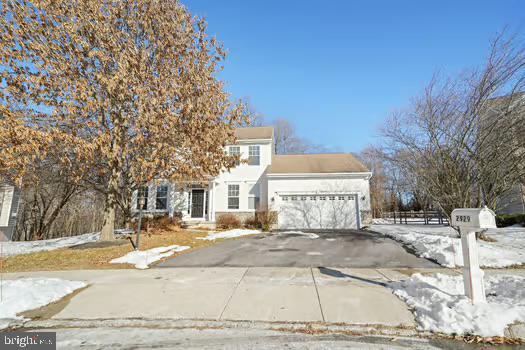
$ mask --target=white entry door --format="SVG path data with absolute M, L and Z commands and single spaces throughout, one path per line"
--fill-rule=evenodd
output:
M 359 225 L 357 198 L 355 194 L 318 195 L 300 194 L 286 195 L 284 194 L 279 197 L 278 223 L 279 229 L 357 229 Z

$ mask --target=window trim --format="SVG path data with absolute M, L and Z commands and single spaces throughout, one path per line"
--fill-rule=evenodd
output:
M 156 187 L 155 207 L 156 210 L 166 210 L 168 209 L 168 205 L 169 189 L 168 185 L 162 185 Z M 161 200 L 164 199 L 165 201 L 164 206 L 163 208 L 159 208 L 159 200 Z M 162 189 L 165 189 L 165 195 L 161 197 L 159 196 L 160 192 L 158 191 Z
M 250 145 L 248 148 L 248 165 L 255 166 L 259 166 L 260 164 L 260 145 Z M 255 163 L 255 159 L 257 160 Z M 254 151 L 257 150 L 256 152 Z
M 141 186 L 137 191 L 136 206 L 136 210 L 141 210 L 139 203 L 140 198 L 145 198 L 144 206 L 143 206 L 142 210 L 148 210 L 148 204 L 149 190 L 149 186 Z M 142 196 L 141 194 L 142 192 Z
M 228 210 L 239 210 L 240 208 L 240 185 L 238 184 L 228 184 L 227 193 L 227 206 Z M 233 207 L 230 203 L 230 199 L 237 199 L 237 203 L 236 207 Z M 234 186 L 238 189 L 234 190 L 232 190 L 229 188 Z M 231 193 L 235 193 L 236 191 L 236 195 L 231 195 Z
M 239 156 L 239 158 L 235 163 L 236 166 L 239 166 L 240 164 L 241 151 L 241 147 L 239 146 L 229 146 L 228 151 L 228 153 L 230 156 L 237 155 Z M 237 150 L 236 152 L 232 152 L 232 149 L 236 149 Z

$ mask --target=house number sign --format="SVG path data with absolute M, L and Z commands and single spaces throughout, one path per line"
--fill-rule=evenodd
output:
M 471 221 L 471 217 L 467 215 L 456 215 L 456 222 L 462 222 L 467 223 Z

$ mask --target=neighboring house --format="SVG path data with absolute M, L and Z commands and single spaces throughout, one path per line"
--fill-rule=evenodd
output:
M 498 199 L 498 205 L 497 214 L 525 214 L 525 185 L 518 184 L 514 186 L 507 194 Z
M 483 117 L 490 121 L 494 118 L 499 118 L 504 113 L 512 113 L 517 119 L 513 126 L 505 129 L 506 133 L 511 136 L 511 142 L 516 148 L 516 152 L 523 154 L 525 145 L 525 93 L 521 92 L 499 97 L 492 99 L 487 109 L 487 113 Z M 525 183 L 523 179 L 521 184 L 516 184 L 504 195 L 498 198 L 497 209 L 497 214 L 525 214 Z M 516 169 L 522 173 L 525 173 L 525 165 L 522 161 L 521 165 Z
M 263 210 L 268 209 L 278 212 L 278 229 L 302 228 L 319 229 L 336 229 L 359 228 L 370 219 L 369 179 L 372 173 L 351 154 L 328 154 L 276 155 L 274 145 L 274 131 L 272 127 L 254 127 L 236 129 L 237 144 L 225 147 L 230 154 L 238 154 L 248 163 L 242 163 L 203 184 L 190 182 L 182 183 L 157 182 L 145 187 L 134 193 L 133 200 L 135 212 L 137 211 L 140 197 L 147 199 L 143 210 L 149 214 L 159 214 L 180 215 L 185 222 L 215 222 L 218 216 L 225 214 L 233 214 L 243 218 L 253 216 L 258 209 Z
M 11 240 L 14 233 L 16 224 L 19 200 L 20 200 L 20 190 L 16 187 L 4 183 L 0 183 L 0 241 L 7 241 Z

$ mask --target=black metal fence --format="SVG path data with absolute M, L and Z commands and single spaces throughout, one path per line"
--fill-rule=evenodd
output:
M 423 211 L 399 211 L 387 212 L 383 215 L 382 219 L 387 219 L 391 221 L 395 224 L 406 224 L 443 225 L 449 225 L 449 222 L 446 216 L 440 211 Z

